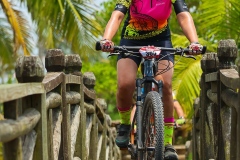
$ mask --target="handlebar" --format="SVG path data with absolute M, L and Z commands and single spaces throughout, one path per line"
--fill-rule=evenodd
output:
M 189 53 L 189 49 L 187 48 L 174 48 L 158 47 L 154 47 L 162 51 L 168 51 L 173 52 L 177 55 L 182 55 L 184 53 L 188 54 Z M 116 51 L 125 51 L 125 53 L 132 53 L 134 52 L 129 52 L 129 50 L 138 50 L 142 48 L 143 47 L 145 46 L 114 46 L 113 52 Z M 98 51 L 100 51 L 102 49 L 101 44 L 99 41 L 96 44 L 96 48 L 94 48 Z M 201 54 L 205 54 L 207 47 L 205 46 L 203 46 Z

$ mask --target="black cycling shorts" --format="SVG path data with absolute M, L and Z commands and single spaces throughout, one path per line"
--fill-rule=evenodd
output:
M 172 43 L 170 36 L 170 33 L 168 36 L 164 37 L 161 36 L 164 34 L 161 34 L 161 35 L 153 37 L 146 39 L 136 40 L 130 39 L 126 39 L 122 38 L 120 42 L 120 46 L 145 46 L 152 45 L 158 47 L 162 47 L 173 48 Z M 167 60 L 172 62 L 173 64 L 174 62 L 174 55 L 169 53 L 172 53 L 168 51 L 161 51 L 160 57 L 159 59 L 163 60 Z M 126 57 L 129 58 L 133 60 L 137 65 L 138 67 L 141 62 L 142 58 L 141 57 L 131 56 Z M 123 57 L 121 56 L 123 55 L 118 55 L 118 60 L 125 57 Z M 135 50 L 136 53 L 139 50 Z M 166 32 L 168 32 L 167 30 Z

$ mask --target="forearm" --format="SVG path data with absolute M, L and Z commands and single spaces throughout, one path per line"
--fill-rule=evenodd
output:
M 107 24 L 105 30 L 103 37 L 103 39 L 105 39 L 112 40 L 112 39 L 118 30 L 121 23 L 124 17 L 124 14 L 122 12 L 118 11 L 113 11 L 113 12 L 110 19 Z
M 177 113 L 178 117 L 184 117 L 184 113 L 181 106 L 178 101 L 174 101 L 174 106 L 175 110 Z
M 177 18 L 180 25 L 183 31 L 183 32 L 190 42 L 198 42 L 198 38 L 196 30 L 192 17 L 189 12 L 182 12 L 178 14 L 177 13 Z

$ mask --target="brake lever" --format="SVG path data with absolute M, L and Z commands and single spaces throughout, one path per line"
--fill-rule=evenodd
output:
M 182 55 L 186 58 L 191 58 L 195 60 L 196 60 L 195 56 L 189 55 Z
M 106 57 L 108 58 L 112 56 L 120 54 L 121 53 L 116 52 L 118 53 L 111 53 Z

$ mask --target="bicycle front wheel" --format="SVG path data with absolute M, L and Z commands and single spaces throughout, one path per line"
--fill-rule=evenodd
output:
M 163 160 L 164 154 L 164 121 L 163 108 L 163 104 L 161 99 L 159 93 L 155 91 L 150 91 L 147 95 L 144 102 L 143 115 L 143 122 L 142 120 L 143 126 L 143 141 L 145 148 L 144 156 L 144 160 Z

